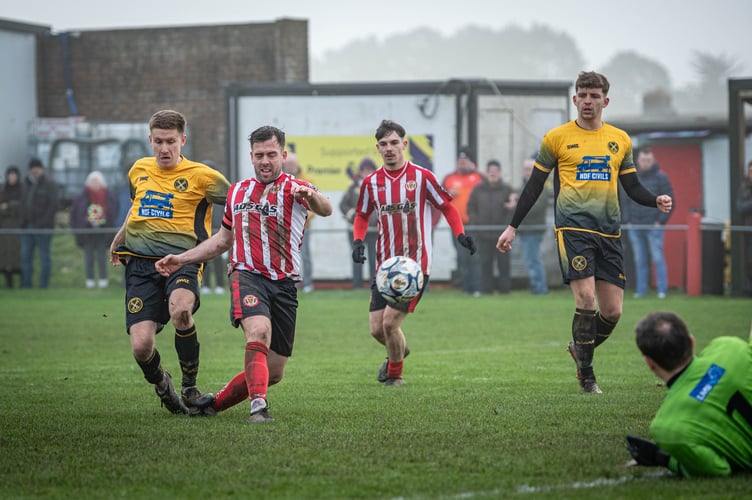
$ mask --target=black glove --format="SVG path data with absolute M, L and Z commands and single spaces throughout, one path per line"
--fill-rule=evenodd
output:
M 634 435 L 627 435 L 626 444 L 628 450 L 638 465 L 649 466 L 660 466 L 667 467 L 669 462 L 670 455 L 653 442 Z
M 458 242 L 464 247 L 468 249 L 471 255 L 475 254 L 477 249 L 474 241 L 471 236 L 461 233 L 457 238 Z
M 365 246 L 362 240 L 358 239 L 353 242 L 352 253 L 352 258 L 354 262 L 362 264 L 366 261 L 365 252 Z

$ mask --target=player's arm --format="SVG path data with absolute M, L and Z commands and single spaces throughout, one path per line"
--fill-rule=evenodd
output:
M 534 167 L 530 178 L 519 197 L 512 219 L 509 225 L 515 229 L 519 227 L 525 217 L 534 206 L 544 188 L 548 173 Z
M 544 188 L 548 173 L 538 168 L 534 168 L 530 177 L 522 192 L 519 196 L 510 224 L 504 230 L 497 241 L 496 248 L 503 253 L 510 251 L 512 247 L 511 243 L 516 238 L 516 230 L 522 222 L 525 217 L 534 206 Z
M 732 473 L 732 469 L 727 459 L 719 455 L 711 448 L 690 443 L 679 443 L 675 445 L 665 445 L 666 452 L 671 456 L 667 466 L 672 471 L 685 477 L 702 476 L 727 476 Z
M 233 232 L 223 225 L 215 234 L 195 247 L 177 255 L 171 254 L 164 257 L 155 263 L 156 270 L 164 276 L 168 276 L 176 271 L 185 265 L 195 263 L 208 261 L 230 249 L 233 242 Z
M 110 247 L 109 259 L 111 264 L 114 266 L 120 266 L 121 262 L 117 253 L 117 248 L 125 244 L 125 236 L 126 226 L 130 217 L 130 212 L 129 210 L 123 223 L 113 238 Z
M 645 206 L 655 207 L 665 213 L 670 212 L 672 205 L 672 197 L 666 194 L 656 195 L 645 188 L 640 182 L 635 171 L 620 176 L 620 180 L 625 191 L 633 201 Z
M 460 213 L 452 203 L 448 202 L 445 202 L 438 206 L 438 207 L 444 216 L 458 242 L 472 254 L 473 256 L 477 250 L 476 244 L 471 236 L 466 234 L 464 228 Z
M 311 211 L 320 216 L 326 217 L 332 214 L 332 205 L 329 199 L 317 190 L 309 186 L 300 184 L 296 184 L 291 188 L 291 193 L 297 201 L 305 200 L 307 203 Z

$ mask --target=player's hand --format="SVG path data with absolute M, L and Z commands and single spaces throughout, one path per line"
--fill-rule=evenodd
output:
M 511 250 L 512 246 L 511 244 L 514 239 L 516 235 L 516 229 L 511 226 L 507 226 L 507 227 L 498 239 L 496 247 L 499 252 L 504 253 Z
M 181 268 L 183 264 L 180 264 L 177 255 L 169 254 L 156 262 L 155 265 L 156 270 L 163 276 L 167 277 Z
M 309 187 L 304 185 L 296 184 L 298 185 L 294 185 L 291 189 L 291 193 L 297 201 L 304 199 L 310 201 L 315 194 L 315 191 Z
M 672 209 L 672 200 L 671 196 L 667 195 L 661 195 L 656 198 L 656 205 L 659 210 L 664 213 L 669 213 Z
M 649 466 L 660 466 L 667 467 L 668 465 L 670 456 L 656 444 L 650 441 L 634 435 L 627 435 L 626 440 L 626 445 L 628 450 L 638 465 Z
M 362 264 L 366 261 L 365 252 L 365 246 L 362 240 L 358 239 L 353 242 L 352 253 L 352 258 L 354 262 Z
M 475 254 L 477 250 L 476 245 L 472 237 L 463 233 L 457 237 L 458 242 L 464 247 L 469 250 L 470 254 L 473 255 Z

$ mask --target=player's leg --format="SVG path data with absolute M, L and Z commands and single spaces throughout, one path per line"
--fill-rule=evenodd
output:
M 244 371 L 251 407 L 251 422 L 258 423 L 271 421 L 274 419 L 268 414 L 267 393 L 269 382 L 269 367 L 267 361 L 269 353 L 269 345 L 271 341 L 272 327 L 270 318 L 264 315 L 257 315 L 243 318 L 240 323 L 245 334 L 246 342 L 244 362 Z
M 603 280 L 596 280 L 596 293 L 599 310 L 596 314 L 594 319 L 595 327 L 595 347 L 599 346 L 609 338 L 620 318 L 622 313 L 622 309 L 624 290 L 619 286 Z
M 387 353 L 387 357 L 380 367 L 377 373 L 377 381 L 381 383 L 386 383 L 389 378 L 389 369 L 391 356 L 387 342 L 387 335 L 385 321 L 385 315 L 388 310 L 401 311 L 406 315 L 409 308 L 414 307 L 413 303 L 417 304 L 420 295 L 414 299 L 409 303 L 397 304 L 387 307 L 387 302 L 378 292 L 375 284 L 375 280 L 372 280 L 371 291 L 371 299 L 369 309 L 369 323 L 371 335 L 376 341 L 385 346 Z M 404 335 L 400 329 L 402 340 L 403 349 L 402 360 L 409 355 L 410 351 L 404 338 Z M 389 382 L 389 385 L 401 384 L 402 381 L 401 376 Z M 427 283 L 427 277 L 424 277 L 424 290 Z M 397 368 L 393 368 L 393 373 Z
M 161 357 L 155 346 L 155 337 L 158 326 L 155 322 L 148 320 L 130 325 L 129 330 L 132 353 L 146 380 L 154 385 L 155 391 L 164 406 L 172 413 L 186 413 L 187 409 L 173 387 L 171 376 L 161 365 Z
M 596 334 L 595 346 L 597 347 L 607 340 L 613 331 L 622 314 L 623 297 L 626 280 L 624 272 L 622 243 L 620 239 L 614 238 L 600 238 L 601 250 L 596 265 L 596 297 L 599 310 L 594 319 L 594 327 Z
M 160 355 L 155 345 L 155 337 L 169 317 L 164 298 L 163 283 L 155 269 L 152 260 L 133 258 L 128 261 L 125 272 L 126 302 L 126 327 L 133 355 L 148 382 L 154 385 L 155 390 L 163 405 L 172 413 L 185 413 L 187 409 L 174 389 L 170 374 L 162 368 Z
M 165 287 L 167 295 L 169 316 L 175 329 L 174 343 L 182 374 L 181 393 L 186 406 L 195 406 L 203 395 L 196 385 L 199 368 L 200 346 L 193 315 L 199 307 L 198 297 L 199 281 L 198 277 L 199 269 L 197 265 L 186 266 L 167 278 Z
M 595 333 L 593 321 L 596 315 L 595 304 L 595 281 L 594 276 L 570 281 L 570 286 L 575 297 L 576 308 L 572 323 L 572 335 L 575 346 L 576 356 L 580 373 L 581 381 L 588 378 L 594 378 L 592 364 L 595 345 Z

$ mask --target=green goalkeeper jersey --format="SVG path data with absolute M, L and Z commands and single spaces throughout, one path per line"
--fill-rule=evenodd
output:
M 650 433 L 658 445 L 670 454 L 669 469 L 685 476 L 717 475 L 723 476 L 740 471 L 752 471 L 752 346 L 738 337 L 717 337 L 675 379 L 670 382 L 666 397 L 650 426 Z

